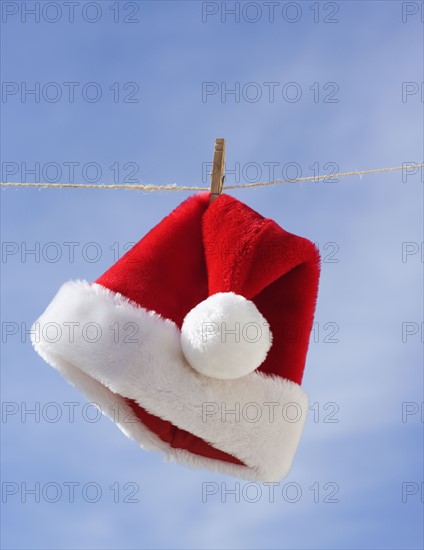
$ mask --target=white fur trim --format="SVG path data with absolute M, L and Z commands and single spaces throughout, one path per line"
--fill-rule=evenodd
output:
M 172 447 L 161 440 L 140 423 L 129 423 L 120 418 L 116 420 L 121 429 L 147 449 L 165 451 L 170 459 L 187 463 L 191 466 L 204 467 L 247 479 L 262 481 L 278 481 L 288 473 L 299 441 L 306 417 L 308 402 L 306 395 L 299 385 L 287 380 L 254 372 L 235 380 L 219 380 L 203 376 L 189 366 L 181 349 L 180 332 L 175 324 L 152 311 L 148 311 L 122 296 L 96 284 L 91 285 L 84 281 L 72 281 L 63 285 L 47 309 L 34 325 L 31 336 L 34 347 L 41 356 L 84 392 L 90 400 L 98 402 L 103 412 L 113 417 L 112 405 L 124 402 L 122 397 L 133 399 L 149 412 L 201 438 L 216 448 L 240 459 L 247 466 L 240 466 L 199 456 Z
M 272 340 L 271 332 L 268 324 L 253 302 L 240 295 L 231 292 L 215 293 L 201 302 L 186 315 L 181 330 L 181 343 L 184 354 L 190 365 L 201 374 L 214 378 L 226 380 L 239 378 L 254 371 L 263 363 L 271 346 Z

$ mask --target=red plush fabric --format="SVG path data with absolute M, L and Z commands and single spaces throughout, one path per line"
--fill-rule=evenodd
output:
M 209 201 L 207 194 L 193 196 L 186 200 L 148 233 L 95 282 L 120 293 L 148 310 L 154 310 L 163 317 L 172 320 L 181 328 L 184 317 L 194 306 L 208 297 L 208 287 L 206 267 L 204 258 L 201 226 L 203 214 L 208 207 Z
M 319 254 L 313 243 L 306 239 L 287 232 L 270 219 L 266 219 L 244 204 L 227 195 L 221 195 L 203 215 L 203 235 L 209 283 L 209 296 L 218 292 L 233 291 L 253 301 L 269 324 L 273 335 L 273 344 L 264 363 L 260 366 L 259 371 L 280 376 L 301 384 L 317 297 L 319 274 Z
M 155 311 L 163 317 L 174 321 L 180 329 L 184 318 L 191 309 L 212 294 L 232 291 L 253 301 L 269 323 L 273 337 L 273 345 L 259 370 L 270 375 L 279 376 L 301 384 L 317 297 L 319 274 L 319 255 L 314 245 L 308 240 L 289 233 L 277 225 L 273 220 L 265 218 L 231 196 L 221 195 L 209 206 L 209 193 L 202 193 L 187 199 L 144 237 L 123 257 L 95 282 L 119 294 L 120 293 L 144 308 Z M 218 450 L 201 439 L 151 414 L 134 402 L 128 401 L 140 421 L 161 438 L 174 446 L 205 457 L 240 464 L 237 459 Z
M 148 412 L 134 401 L 129 399 L 125 400 L 139 420 L 149 429 L 155 433 L 161 440 L 167 443 L 174 448 L 188 450 L 194 454 L 205 457 L 232 463 L 238 465 L 245 465 L 240 460 L 228 454 L 213 447 L 201 439 L 186 431 L 175 427 L 171 422 L 163 420 Z

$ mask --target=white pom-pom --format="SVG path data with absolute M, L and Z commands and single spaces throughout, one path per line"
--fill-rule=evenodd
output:
M 267 322 L 253 302 L 232 292 L 226 292 L 212 295 L 192 309 L 185 317 L 181 332 L 181 342 L 184 355 L 192 367 L 200 373 L 207 376 L 220 379 L 236 379 L 252 372 L 262 364 L 271 346 L 272 336 Z

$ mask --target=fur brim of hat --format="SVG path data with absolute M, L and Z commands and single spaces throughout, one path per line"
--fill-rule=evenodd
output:
M 201 375 L 188 364 L 181 349 L 180 331 L 174 323 L 97 284 L 91 285 L 83 281 L 74 281 L 64 284 L 44 313 L 32 327 L 32 342 L 37 352 L 77 387 L 108 416 L 115 421 L 122 431 L 146 449 L 164 451 L 170 459 L 183 462 L 193 467 L 204 467 L 246 479 L 271 482 L 280 480 L 289 471 L 305 421 L 308 404 L 307 398 L 301 386 L 291 381 L 254 372 L 235 380 L 219 380 Z M 236 457 L 241 464 L 233 464 L 188 452 L 162 440 L 129 412 L 127 399 L 132 400 L 153 415 L 165 420 L 202 439 L 223 452 Z M 130 327 L 135 336 L 129 336 L 125 326 Z M 124 334 L 117 337 L 119 327 Z

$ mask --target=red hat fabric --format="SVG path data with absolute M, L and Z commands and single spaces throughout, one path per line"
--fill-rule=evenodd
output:
M 319 255 L 314 243 L 286 231 L 233 197 L 223 194 L 209 205 L 209 192 L 188 198 L 138 242 L 132 249 L 92 284 L 80 280 L 65 283 L 38 321 L 39 327 L 32 334 L 33 344 L 38 353 L 114 420 L 124 432 L 146 449 L 164 451 L 169 458 L 196 467 L 204 467 L 247 479 L 278 482 L 289 470 L 305 423 L 308 401 L 301 385 L 317 296 L 319 276 Z M 52 324 L 60 328 L 52 339 L 45 328 Z

